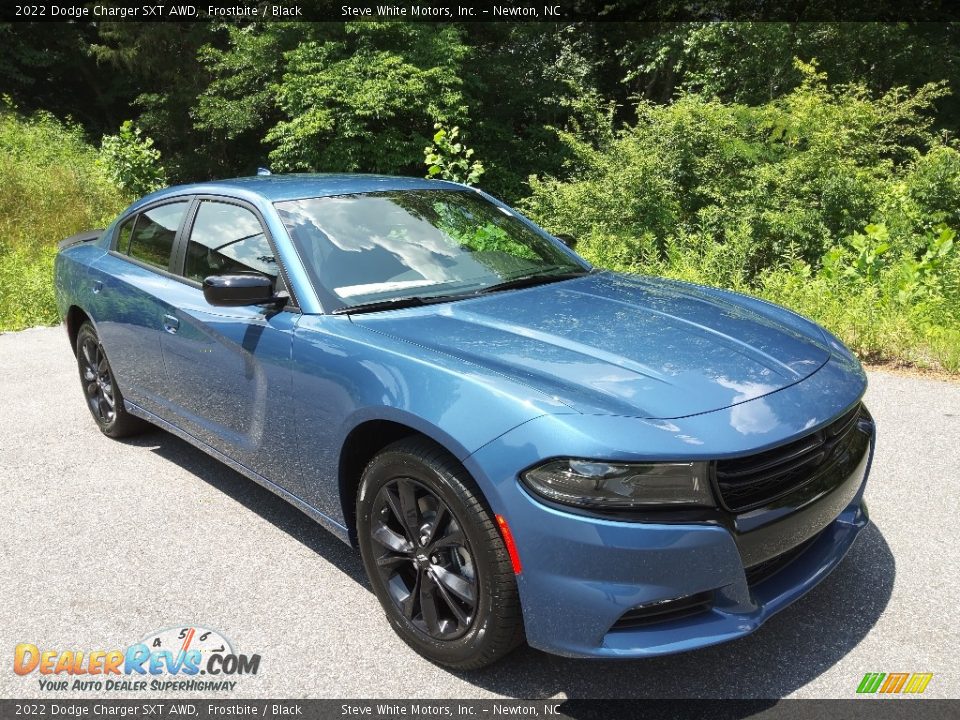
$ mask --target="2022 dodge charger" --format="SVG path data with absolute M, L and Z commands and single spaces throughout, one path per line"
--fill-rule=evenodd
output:
M 448 182 L 359 175 L 258 176 L 169 188 L 134 202 L 109 228 L 64 240 L 55 265 L 57 296 L 92 417 L 106 435 L 119 438 L 156 425 L 188 441 L 281 496 L 360 551 L 369 579 L 391 625 L 417 652 L 440 664 L 467 670 L 492 662 L 523 641 L 549 652 L 578 657 L 642 657 L 697 648 L 745 635 L 819 582 L 838 564 L 868 520 L 862 496 L 874 445 L 874 423 L 861 401 L 867 381 L 859 363 L 831 333 L 794 313 L 748 296 L 690 284 L 596 270 L 558 239 L 482 191 Z

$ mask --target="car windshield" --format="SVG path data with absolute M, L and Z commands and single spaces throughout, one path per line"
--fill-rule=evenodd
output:
M 411 191 L 387 191 L 280 202 L 275 205 L 318 290 L 347 307 L 411 298 L 468 295 L 523 278 L 553 279 L 587 271 L 585 267 L 511 211 L 494 204 L 475 192 L 450 190 L 419 190 Z

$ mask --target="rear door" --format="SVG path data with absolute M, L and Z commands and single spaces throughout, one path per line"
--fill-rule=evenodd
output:
M 206 302 L 202 290 L 202 279 L 212 275 L 257 272 L 271 277 L 278 291 L 285 291 L 286 283 L 271 240 L 255 207 L 232 198 L 202 197 L 194 203 L 175 254 L 176 277 L 164 290 L 165 300 L 174 311 L 160 338 L 168 373 L 168 411 L 178 426 L 248 468 L 285 487 L 290 476 L 299 474 L 290 407 L 292 334 L 300 316 L 293 300 L 285 306 L 214 307 Z
M 147 208 L 120 223 L 111 239 L 111 250 L 94 264 L 91 277 L 92 295 L 91 311 L 97 320 L 97 330 L 125 399 L 157 415 L 164 410 L 167 379 L 159 338 L 164 319 L 173 312 L 165 300 L 166 289 L 171 282 L 170 267 L 177 238 L 192 199 L 180 197 Z

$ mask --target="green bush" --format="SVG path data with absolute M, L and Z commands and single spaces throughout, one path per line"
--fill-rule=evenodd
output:
M 98 162 L 98 151 L 86 141 L 79 127 L 59 122 L 49 114 L 40 113 L 28 118 L 21 117 L 8 102 L 0 106 L 0 331 L 58 322 L 52 287 L 52 263 L 58 241 L 82 230 L 103 227 L 130 201 L 104 173 Z
M 140 129 L 135 127 L 132 121 L 128 120 L 122 123 L 118 135 L 104 136 L 101 141 L 100 155 L 98 162 L 108 177 L 123 191 L 134 197 L 146 195 L 167 185 L 164 169 L 160 163 L 160 152 L 155 147 L 152 138 L 143 137 Z
M 860 85 L 831 86 L 813 64 L 796 63 L 804 82 L 780 100 L 753 107 L 687 94 L 668 105 L 640 104 L 637 125 L 592 134 L 588 141 L 574 132 L 561 134 L 573 157 L 566 177 L 531 177 L 532 195 L 522 202 L 526 211 L 551 230 L 580 237 L 579 249 L 596 265 L 623 271 L 662 275 L 749 292 L 782 303 L 827 325 L 867 360 L 904 362 L 960 371 L 960 267 L 953 229 L 960 229 L 960 152 L 931 132 L 933 102 L 945 92 L 939 85 L 928 85 L 911 92 L 899 88 L 875 97 Z

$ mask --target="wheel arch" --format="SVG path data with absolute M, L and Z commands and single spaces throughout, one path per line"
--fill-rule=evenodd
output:
M 64 317 L 67 332 L 71 347 L 75 355 L 77 350 L 77 341 L 79 330 L 84 322 L 89 322 L 96 327 L 90 315 L 77 305 L 73 304 L 68 309 Z
M 341 446 L 338 467 L 338 487 L 341 506 L 350 544 L 357 548 L 356 523 L 356 496 L 362 474 L 368 463 L 384 448 L 401 439 L 412 437 L 421 437 L 438 446 L 462 464 L 463 459 L 469 455 L 469 451 L 452 438 L 435 427 L 429 427 L 415 419 L 378 417 L 366 419 L 356 424 L 346 435 Z

